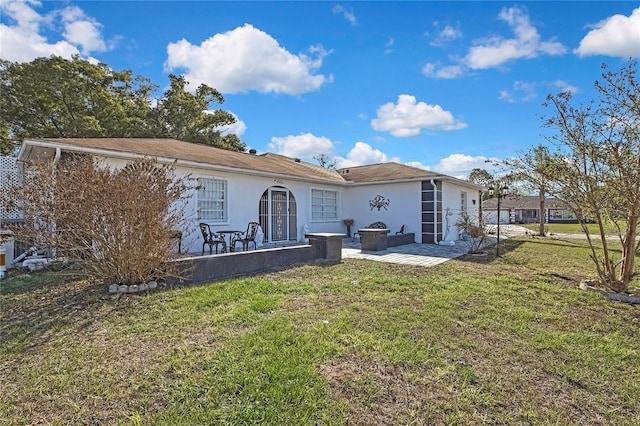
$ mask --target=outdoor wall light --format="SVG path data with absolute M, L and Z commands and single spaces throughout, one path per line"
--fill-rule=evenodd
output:
M 500 200 L 508 195 L 509 188 L 505 185 L 496 189 L 493 186 L 489 188 L 489 194 L 492 198 L 495 195 L 497 199 L 497 235 L 496 252 L 496 256 L 499 257 L 500 230 Z

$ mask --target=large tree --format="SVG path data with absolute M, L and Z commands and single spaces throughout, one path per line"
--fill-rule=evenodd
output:
M 485 169 L 475 168 L 471 170 L 471 171 L 468 177 L 468 181 L 475 184 L 488 187 L 492 186 L 494 182 L 494 176 L 489 172 Z
M 145 124 L 149 111 L 149 97 L 155 86 L 149 81 L 141 77 L 134 77 L 130 71 L 114 72 L 105 64 L 93 64 L 76 57 L 68 60 L 55 56 L 38 58 L 28 63 L 13 63 L 0 60 L 0 124 L 6 128 L 10 137 L 20 140 L 26 137 L 135 137 L 145 135 L 148 131 Z
M 16 63 L 0 60 L 0 128 L 6 131 L 8 138 L 19 141 L 27 137 L 169 137 L 244 152 L 245 146 L 235 134 L 221 135 L 221 129 L 235 122 L 235 117 L 226 111 L 212 109 L 212 104 L 221 104 L 224 100 L 219 91 L 202 84 L 192 93 L 186 90 L 188 84 L 183 77 L 170 75 L 170 88 L 158 99 L 153 99 L 157 86 L 144 76 L 134 76 L 130 70 L 115 71 L 105 64 L 93 64 L 76 56 L 69 60 L 54 56 L 46 58 L 38 58 L 28 63 Z M 9 149 L 9 144 L 3 143 L 0 147 L 4 153 Z
M 567 92 L 548 97 L 546 105 L 554 110 L 544 124 L 557 132 L 548 138 L 556 145 L 557 151 L 548 157 L 542 172 L 548 183 L 548 191 L 566 202 L 580 220 L 590 243 L 592 256 L 602 283 L 617 291 L 626 291 L 635 274 L 635 258 L 640 248 L 640 243 L 637 239 L 640 216 L 640 93 L 637 77 L 637 61 L 631 60 L 626 67 L 617 72 L 611 72 L 605 64 L 601 80 L 594 85 L 600 97 L 587 104 L 574 106 L 572 95 Z M 605 231 L 605 222 L 610 222 L 616 225 L 622 250 L 622 257 L 616 258 L 616 249 L 612 248 Z M 594 220 L 598 225 L 597 245 L 584 224 L 584 220 Z
M 543 145 L 539 145 L 518 157 L 512 158 L 504 161 L 503 164 L 509 171 L 509 176 L 515 181 L 519 182 L 527 192 L 537 192 L 539 200 L 539 213 L 538 215 L 539 235 L 545 236 L 545 212 L 546 198 L 548 193 L 549 179 L 548 174 L 553 170 L 548 147 Z
M 236 151 L 244 151 L 246 147 L 235 134 L 231 134 L 223 136 L 220 131 L 220 126 L 227 126 L 236 122 L 235 116 L 221 109 L 211 110 L 212 105 L 217 103 L 222 104 L 224 100 L 223 96 L 215 89 L 202 83 L 193 94 L 186 90 L 188 83 L 183 76 L 169 75 L 170 87 L 158 101 L 153 113 L 159 134 L 163 137 L 168 137 L 186 141 L 214 146 Z

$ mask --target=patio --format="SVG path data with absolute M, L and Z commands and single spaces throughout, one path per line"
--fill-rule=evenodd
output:
M 379 251 L 361 251 L 359 240 L 353 241 L 349 238 L 343 239 L 342 257 L 347 258 L 364 259 L 383 262 L 414 265 L 427 267 L 436 265 L 446 261 L 463 255 L 467 253 L 469 249 L 469 243 L 462 241 L 457 241 L 455 245 L 451 246 L 443 246 L 431 244 L 421 244 L 415 243 L 392 247 Z

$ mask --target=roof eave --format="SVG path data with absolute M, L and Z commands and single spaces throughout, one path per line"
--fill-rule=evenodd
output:
M 225 172 L 291 180 L 303 182 L 308 182 L 339 185 L 344 185 L 345 181 L 336 181 L 328 179 L 314 178 L 308 178 L 294 175 L 241 168 L 199 162 L 188 160 L 183 160 L 165 157 L 151 156 L 121 151 L 108 150 L 71 145 L 63 143 L 31 139 L 24 141 L 18 155 L 18 160 L 26 162 L 32 154 L 34 147 L 51 148 L 49 149 L 64 148 L 68 152 L 82 153 L 111 158 L 115 158 L 125 160 L 132 160 L 137 158 L 152 157 L 158 161 L 165 164 L 174 164 L 186 167 L 212 171 Z

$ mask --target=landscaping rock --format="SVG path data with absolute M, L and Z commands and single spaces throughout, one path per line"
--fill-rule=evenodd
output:
M 119 292 L 122 293 L 127 293 L 128 291 L 128 286 L 124 285 L 120 285 L 119 288 Z
M 153 289 L 157 288 L 158 284 L 157 281 L 149 281 L 151 282 L 147 283 L 149 289 Z
M 129 285 L 128 292 L 131 293 L 135 293 L 139 291 L 139 286 L 134 284 L 135 285 Z
M 615 301 L 632 304 L 640 304 L 640 296 L 634 296 L 624 293 L 619 293 L 611 291 L 596 287 L 592 284 L 597 284 L 597 281 L 590 280 L 592 281 L 584 281 L 580 282 L 579 287 L 581 289 L 590 291 L 599 292 L 610 300 Z
M 145 292 L 148 291 L 149 287 L 148 284 L 144 283 L 140 285 L 138 290 L 141 292 Z
M 119 291 L 119 286 L 117 284 L 113 284 L 109 286 L 109 293 L 118 293 Z

